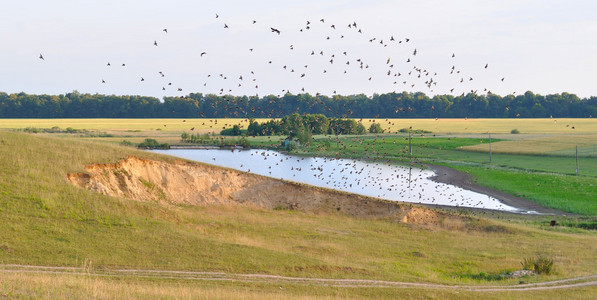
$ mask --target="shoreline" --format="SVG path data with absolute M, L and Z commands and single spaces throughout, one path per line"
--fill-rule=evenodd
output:
M 429 164 L 423 164 L 428 168 L 434 171 L 436 175 L 429 178 L 435 182 L 453 185 L 464 189 L 490 196 L 507 205 L 526 211 L 533 211 L 543 215 L 573 216 L 574 214 L 542 206 L 530 200 L 508 194 L 495 189 L 476 184 L 472 181 L 472 177 L 468 174 L 449 167 Z M 469 209 L 466 207 L 457 207 L 461 209 Z

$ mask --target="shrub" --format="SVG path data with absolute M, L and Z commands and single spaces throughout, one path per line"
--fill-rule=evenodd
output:
M 295 150 L 299 147 L 299 143 L 293 140 L 292 140 L 290 141 L 289 141 L 285 148 L 287 149 L 285 150 L 289 152 Z
M 408 133 L 409 131 L 414 134 L 432 133 L 432 132 L 427 130 L 417 129 L 403 128 L 399 130 L 399 132 L 404 133 Z
M 240 125 L 235 125 L 231 128 L 225 129 L 220 132 L 220 135 L 225 136 L 234 136 L 247 135 L 247 130 L 241 130 L 239 126 Z
M 141 143 L 137 146 L 138 148 L 157 149 L 169 149 L 169 144 L 165 143 L 161 144 L 159 143 L 154 139 L 153 139 L 147 138 L 149 139 L 145 139 L 145 141 Z
M 377 134 L 378 133 L 383 133 L 383 129 L 382 129 L 380 124 L 378 123 L 372 123 L 370 127 L 369 128 L 369 133 Z
M 40 133 L 41 131 L 41 129 L 34 127 L 27 127 L 23 129 L 24 132 L 31 133 Z
M 546 275 L 550 274 L 553 268 L 554 260 L 546 257 L 540 256 L 536 258 L 535 257 L 525 258 L 521 263 L 524 270 L 531 270 L 539 274 L 546 274 Z
M 127 140 L 122 140 L 124 141 L 120 142 L 120 145 L 123 146 L 134 147 L 135 145 L 135 144 Z
M 519 134 L 520 133 L 518 129 L 513 129 L 509 132 L 512 134 Z

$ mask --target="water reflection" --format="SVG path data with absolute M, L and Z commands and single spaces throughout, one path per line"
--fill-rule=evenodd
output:
M 281 179 L 358 194 L 396 201 L 464 207 L 482 208 L 515 212 L 522 212 L 515 208 L 504 204 L 492 197 L 446 184 L 433 182 L 429 178 L 435 175 L 431 170 L 360 161 L 351 159 L 341 159 L 314 157 L 302 157 L 287 155 L 278 152 L 266 150 L 202 150 L 174 149 L 172 150 L 154 150 L 153 152 L 170 155 L 191 160 Z

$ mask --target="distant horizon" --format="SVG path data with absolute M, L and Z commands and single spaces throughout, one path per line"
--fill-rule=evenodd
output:
M 214 95 L 218 97 L 254 97 L 258 95 L 245 95 L 225 94 L 220 95 L 213 93 L 191 92 L 184 95 L 162 96 L 161 97 L 149 95 L 131 94 L 114 94 L 92 93 L 81 92 L 77 90 L 72 90 L 72 91 L 55 94 L 39 94 L 22 91 L 9 93 L 1 90 L 0 93 L 13 94 L 18 94 L 23 93 L 29 95 L 33 95 L 40 96 L 44 95 L 51 96 L 64 96 L 68 94 L 76 92 L 80 94 L 97 95 L 123 97 L 148 97 L 155 98 L 162 101 L 165 98 L 173 98 L 188 97 L 191 95 L 203 94 L 201 95 Z M 321 97 L 334 98 L 335 96 L 342 97 L 346 97 L 364 95 L 370 98 L 375 95 L 396 94 L 401 94 L 405 92 L 411 94 L 421 93 L 430 98 L 437 96 L 443 96 L 462 97 L 462 94 L 457 95 L 449 94 L 436 94 L 432 96 L 422 91 L 391 91 L 382 93 L 375 92 L 372 94 L 361 93 L 328 95 L 322 94 L 318 95 L 307 92 L 295 93 L 290 92 L 290 95 L 298 96 L 299 95 L 309 95 L 313 97 Z M 542 94 L 529 90 L 522 93 L 510 94 L 502 95 L 494 93 L 490 94 L 475 94 L 473 95 L 486 97 L 491 95 L 503 98 L 510 96 L 524 96 L 528 91 L 535 95 L 542 96 L 558 95 L 567 94 L 575 96 L 584 101 L 597 97 L 597 95 L 593 95 L 585 97 L 578 96 L 577 94 L 569 92 Z M 258 98 L 273 96 L 280 98 L 284 97 L 285 94 L 276 95 L 272 94 L 265 94 L 263 95 L 259 95 Z M 468 94 L 463 95 L 467 96 Z

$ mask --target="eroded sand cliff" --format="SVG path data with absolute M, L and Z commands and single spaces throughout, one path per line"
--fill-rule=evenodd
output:
M 430 209 L 409 204 L 381 200 L 293 183 L 204 164 L 179 161 L 172 163 L 142 159 L 135 157 L 128 157 L 119 162 L 111 164 L 95 164 L 86 166 L 87 173 L 75 173 L 66 175 L 69 181 L 80 187 L 112 196 L 128 198 L 140 201 L 155 201 L 163 203 L 194 205 L 227 204 L 242 204 L 271 209 L 289 209 L 315 213 L 341 213 L 359 217 L 390 218 L 399 222 L 423 224 L 452 224 L 459 223 L 456 217 L 442 214 Z

